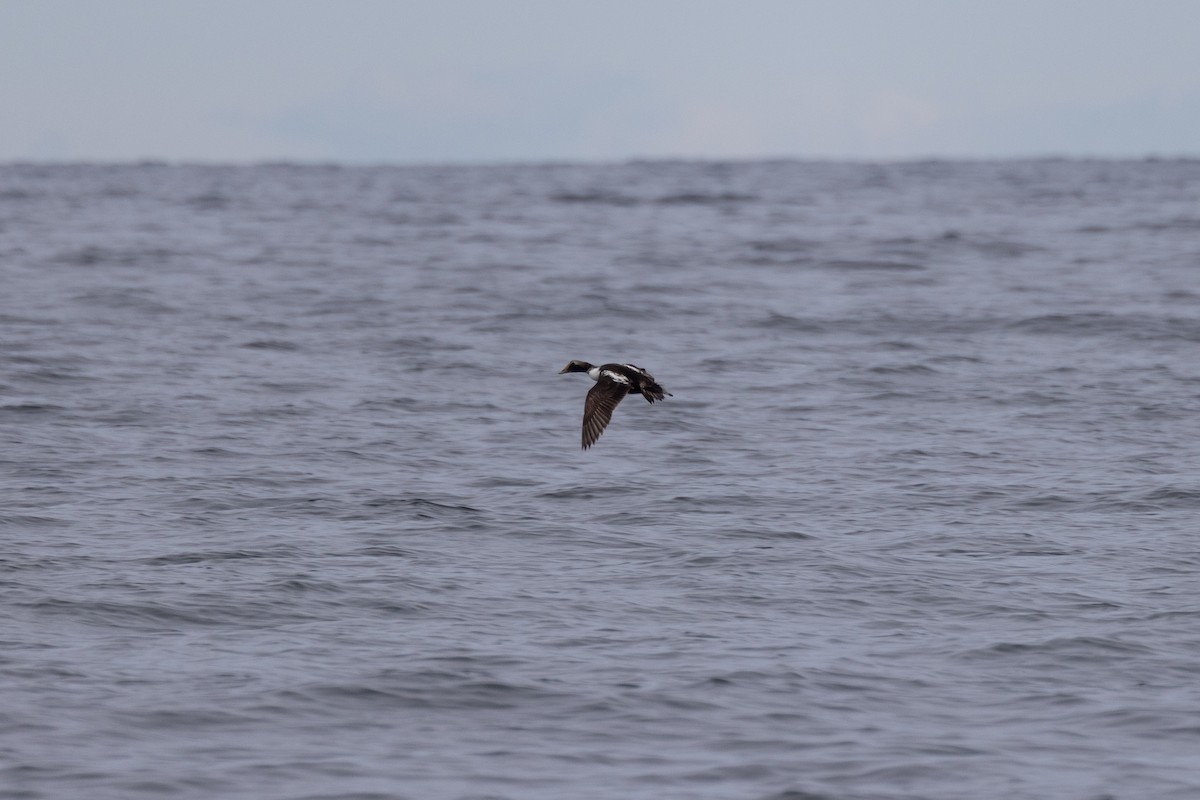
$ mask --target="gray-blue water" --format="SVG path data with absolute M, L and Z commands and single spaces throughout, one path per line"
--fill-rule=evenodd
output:
M 1200 798 L 1200 161 L 827 164 L 792 162 L 430 168 L 0 166 L 0 798 L 452 799 L 1077 800 Z M 578 447 L 586 376 L 557 373 L 570 358 L 642 364 L 675 395 L 659 405 L 628 398 L 595 448 Z

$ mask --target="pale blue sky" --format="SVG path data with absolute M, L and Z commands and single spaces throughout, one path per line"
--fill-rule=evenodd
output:
M 82 160 L 440 162 L 788 157 L 853 158 L 1200 155 L 1200 0 L 103 0 L 0 0 L 0 160 Z

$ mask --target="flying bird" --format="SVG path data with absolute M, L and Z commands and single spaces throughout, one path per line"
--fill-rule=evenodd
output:
M 661 400 L 670 395 L 645 369 L 631 364 L 612 363 L 596 366 L 581 360 L 572 360 L 558 373 L 584 372 L 596 383 L 588 392 L 585 399 L 582 429 L 582 448 L 586 450 L 595 443 L 610 422 L 613 411 L 627 394 L 641 394 L 650 403 Z

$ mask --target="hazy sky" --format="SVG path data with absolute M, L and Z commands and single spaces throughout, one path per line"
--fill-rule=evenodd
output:
M 739 158 L 772 156 L 878 158 L 941 156 L 1077 155 L 1124 156 L 1200 154 L 1200 0 L 102 0 L 0 0 L 0 160 L 131 160 L 412 162 L 624 159 L 634 157 Z

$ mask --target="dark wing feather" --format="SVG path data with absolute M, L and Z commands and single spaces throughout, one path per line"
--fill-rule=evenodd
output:
M 625 396 L 629 388 L 627 384 L 619 383 L 607 377 L 602 377 L 586 394 L 582 430 L 582 448 L 587 449 L 596 441 L 610 422 L 613 411 Z

